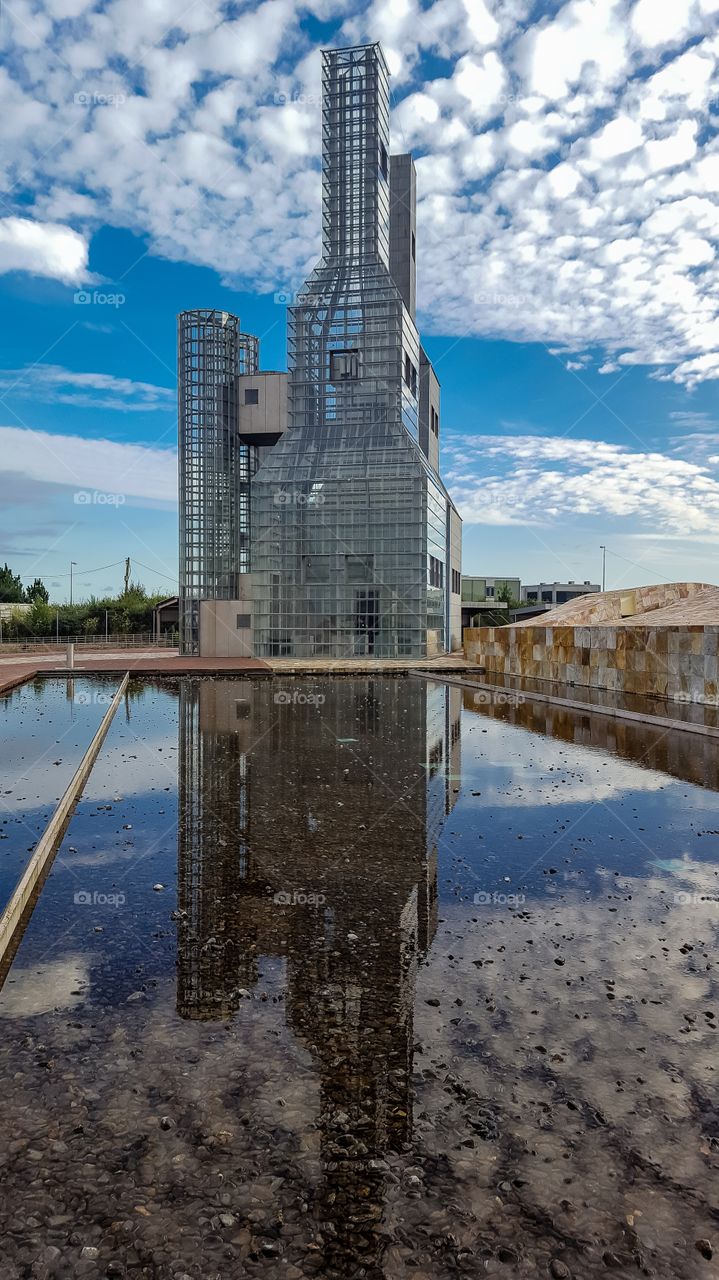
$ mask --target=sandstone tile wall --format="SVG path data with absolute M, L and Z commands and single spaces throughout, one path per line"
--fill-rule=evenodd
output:
M 512 675 L 613 690 L 622 693 L 660 696 L 672 700 L 716 705 L 719 694 L 719 626 L 559 626 L 525 625 L 468 629 L 464 633 L 465 656 L 483 666 L 488 675 Z

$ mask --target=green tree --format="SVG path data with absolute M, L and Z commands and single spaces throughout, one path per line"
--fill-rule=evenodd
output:
M 0 602 L 7 603 L 20 603 L 25 601 L 25 595 L 20 576 L 13 573 L 6 562 L 2 569 L 0 569 Z
M 511 589 L 507 582 L 503 582 L 496 592 L 496 599 L 508 608 L 513 608 L 517 607 L 519 602 L 513 597 Z
M 32 635 L 41 636 L 49 635 L 53 629 L 54 615 L 46 600 L 39 598 L 35 598 L 32 603 L 32 608 L 26 616 L 26 621 Z
M 31 603 L 39 600 L 46 604 L 49 602 L 49 593 L 42 580 L 36 577 L 32 584 L 26 590 L 26 600 Z

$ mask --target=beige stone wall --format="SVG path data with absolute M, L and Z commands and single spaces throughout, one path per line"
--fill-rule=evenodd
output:
M 512 675 L 613 690 L 627 694 L 647 694 L 678 700 L 716 705 L 719 680 L 719 626 L 605 626 L 513 626 L 464 630 L 465 656 L 483 666 L 489 678 L 495 675 Z

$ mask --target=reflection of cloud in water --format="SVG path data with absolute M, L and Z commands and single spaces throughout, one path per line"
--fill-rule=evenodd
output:
M 671 786 L 674 780 L 665 774 L 574 744 L 569 750 L 552 739 L 482 717 L 479 723 L 470 721 L 465 747 L 474 746 L 482 780 L 482 807 L 539 807 L 600 803 L 633 792 L 650 793 Z M 488 728 L 487 751 L 480 750 L 476 733 Z M 464 784 L 471 791 L 471 763 Z M 464 760 L 470 759 L 468 750 Z
M 32 1016 L 49 1013 L 61 1009 L 72 1009 L 86 998 L 89 980 L 89 962 L 87 957 L 80 954 L 71 954 L 31 968 L 13 967 L 0 994 L 0 1017 L 12 1018 Z
M 457 1193 L 456 1223 L 480 1213 L 470 1231 L 499 1229 L 518 1240 L 549 1221 L 566 1239 L 601 1241 L 595 1263 L 572 1273 L 593 1276 L 602 1270 L 603 1247 L 635 1261 L 639 1251 L 663 1278 L 700 1275 L 693 1240 L 706 1236 L 713 1217 L 711 1188 L 719 1167 L 719 1109 L 716 1104 L 716 1064 L 719 1018 L 715 987 L 719 903 L 692 899 L 691 905 L 675 905 L 675 879 L 622 878 L 605 897 L 586 901 L 570 891 L 551 903 L 531 903 L 523 913 L 480 912 L 473 904 L 446 909 L 446 928 L 434 946 L 445 953 L 441 965 L 423 971 L 414 1029 L 423 1049 L 414 1066 L 421 1072 L 420 1101 L 426 1113 L 443 1112 L 442 1127 L 423 1136 L 430 1157 L 447 1152 Z M 466 1125 L 479 1119 L 497 1137 L 492 1158 L 478 1161 L 476 1148 L 490 1156 L 486 1141 L 466 1146 Z M 695 884 L 717 883 L 713 869 L 704 868 Z M 440 997 L 440 1010 L 427 1007 L 426 998 Z M 459 1226 L 460 1247 L 471 1243 Z

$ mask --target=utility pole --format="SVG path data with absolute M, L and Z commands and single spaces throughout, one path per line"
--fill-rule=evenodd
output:
M 127 596 L 129 588 L 130 570 L 130 557 L 127 557 L 125 563 L 124 590 L 125 597 Z
M 69 602 L 72 607 L 73 601 L 73 567 L 76 566 L 77 562 L 71 560 L 70 565 L 70 587 Z
M 105 639 L 107 644 L 108 638 L 108 611 L 106 608 L 105 613 Z
M 601 588 L 603 594 L 605 590 L 606 578 L 606 546 L 602 545 L 599 547 L 603 554 L 602 559 L 602 584 Z

